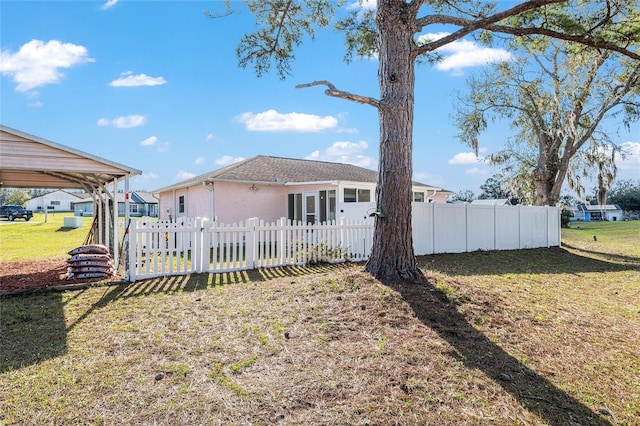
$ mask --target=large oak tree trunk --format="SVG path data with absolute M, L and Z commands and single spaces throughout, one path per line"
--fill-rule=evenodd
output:
M 380 280 L 388 282 L 417 278 L 420 274 L 415 261 L 412 236 L 412 216 L 411 212 L 412 192 L 412 145 L 415 73 L 415 59 L 412 54 L 414 28 L 410 25 L 413 21 L 409 10 L 403 0 L 387 0 L 378 2 L 377 21 L 378 28 L 377 41 L 379 52 L 380 105 L 379 109 L 380 137 L 379 179 L 376 191 L 378 209 L 385 217 L 376 217 L 376 222 L 371 256 L 366 266 L 366 270 Z

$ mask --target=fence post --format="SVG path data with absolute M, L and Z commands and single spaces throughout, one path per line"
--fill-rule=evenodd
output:
M 249 218 L 246 223 L 247 229 L 246 239 L 245 244 L 245 253 L 246 265 L 247 269 L 255 269 L 256 265 L 257 250 L 258 232 L 259 232 L 257 226 L 258 222 L 258 218 Z
M 521 249 L 522 247 L 522 242 L 521 244 L 522 237 L 522 233 L 521 214 L 521 204 L 519 204 L 517 205 L 518 211 L 518 249 Z
M 278 264 L 285 265 L 286 261 L 285 250 L 288 244 L 287 237 L 288 233 L 286 229 L 288 221 L 286 217 L 282 217 L 277 221 L 278 227 L 278 235 L 276 245 Z
M 465 252 L 469 252 L 469 227 L 470 229 L 469 222 L 469 208 L 470 204 L 468 203 L 464 203 L 465 209 L 465 218 L 464 222 L 465 226 Z
M 127 273 L 127 276 L 125 276 L 125 280 L 129 282 L 135 282 L 137 269 L 136 262 L 137 242 L 137 238 L 136 231 L 138 224 L 138 220 L 132 220 L 130 224 L 129 230 L 128 249 L 128 259 L 129 265 Z
M 549 235 L 550 229 L 550 222 L 549 209 L 549 205 L 547 205 L 545 206 L 546 218 L 546 245 L 548 249 L 550 246 L 550 242 L 549 244 L 550 239 Z
M 202 254 L 202 272 L 206 272 L 209 271 L 211 252 L 210 248 L 211 244 L 210 239 L 210 229 L 213 222 L 207 218 L 203 221 L 202 230 L 202 240 L 201 244 Z
M 192 268 L 194 272 L 198 273 L 202 272 L 202 252 L 201 248 L 202 244 L 203 218 L 197 217 L 194 224 L 194 240 L 191 244 L 191 252 Z
M 557 229 L 558 247 L 562 247 L 561 237 L 562 219 L 562 213 L 560 208 L 557 208 L 557 218 L 558 222 Z

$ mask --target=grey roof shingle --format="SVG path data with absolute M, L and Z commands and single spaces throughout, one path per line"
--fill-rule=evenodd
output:
M 195 177 L 154 191 L 161 192 L 179 187 L 184 187 L 193 185 L 203 181 L 230 181 L 264 183 L 278 184 L 335 181 L 346 181 L 376 183 L 378 179 L 378 172 L 350 164 L 267 156 L 260 155 Z M 418 182 L 413 183 L 417 185 L 428 186 Z
M 252 158 L 217 170 L 209 174 L 209 178 L 224 180 L 239 180 L 261 182 L 279 182 L 283 183 L 296 182 L 309 182 L 338 180 L 347 181 L 370 182 L 375 183 L 377 179 L 377 172 L 349 164 L 336 163 L 265 156 L 257 156 Z

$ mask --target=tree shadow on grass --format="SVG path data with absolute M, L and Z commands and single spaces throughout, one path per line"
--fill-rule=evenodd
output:
M 418 318 L 454 348 L 453 356 L 469 368 L 479 370 L 509 393 L 519 404 L 549 424 L 554 426 L 579 425 L 613 425 L 609 421 L 599 416 L 588 407 L 527 367 L 472 326 L 452 302 L 426 278 L 414 283 L 387 284 L 389 287 L 401 293 L 406 302 L 410 304 Z
M 244 283 L 264 281 L 277 278 L 288 277 L 294 277 L 312 274 L 333 272 L 346 267 L 345 264 L 317 264 L 313 265 L 277 267 L 219 273 L 207 273 L 167 276 L 143 280 L 132 283 L 120 283 L 106 287 L 104 293 L 100 299 L 93 304 L 81 315 L 67 327 L 67 331 L 71 330 L 95 311 L 105 307 L 110 303 L 118 299 L 146 296 L 154 294 L 171 294 L 197 291 L 220 286 Z
M 61 292 L 44 292 L 35 294 L 11 296 L 0 299 L 0 373 L 21 368 L 63 355 L 67 354 L 67 332 L 65 324 L 64 305 Z
M 640 269 L 640 259 L 627 256 L 610 257 L 605 254 L 602 255 L 606 260 L 580 255 L 559 247 L 503 251 L 477 251 L 468 253 L 440 254 L 421 256 L 417 257 L 417 263 L 421 268 L 452 275 L 478 275 L 529 274 L 572 274 L 592 272 L 616 272 Z

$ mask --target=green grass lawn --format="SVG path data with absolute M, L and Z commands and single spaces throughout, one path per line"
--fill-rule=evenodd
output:
M 35 213 L 32 219 L 28 222 L 17 220 L 10 222 L 4 220 L 0 221 L 0 262 L 10 262 L 56 258 L 62 258 L 66 256 L 68 251 L 82 244 L 87 236 L 93 218 L 89 217 L 84 218 L 84 225 L 78 228 L 67 228 L 63 226 L 64 217 L 74 215 L 70 213 L 48 213 L 45 223 L 45 213 Z
M 201 424 L 308 425 L 342 424 L 470 425 L 640 425 L 640 221 L 631 222 L 575 224 L 562 232 L 563 248 L 421 256 L 417 260 L 426 277 L 421 282 L 386 285 L 361 272 L 362 265 L 322 265 L 164 278 L 74 291 L 27 294 L 0 298 L 0 425 L 80 424 L 181 425 Z

